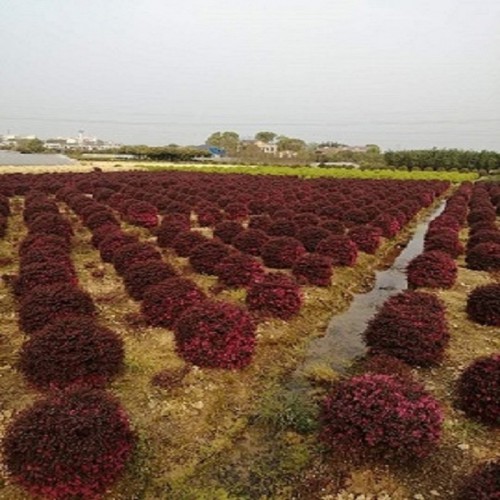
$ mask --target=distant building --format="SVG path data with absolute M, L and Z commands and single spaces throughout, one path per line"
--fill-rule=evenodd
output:
M 60 151 L 67 151 L 76 150 L 94 152 L 102 151 L 111 149 L 115 149 L 122 146 L 111 141 L 106 141 L 90 136 L 85 136 L 84 131 L 80 130 L 77 137 L 60 137 L 47 139 L 44 143 L 45 148 L 49 150 Z
M 248 139 L 240 141 L 240 148 L 246 148 L 250 146 L 253 147 L 258 148 L 262 153 L 271 155 L 275 156 L 278 155 L 278 148 L 277 144 L 271 143 L 267 143 L 263 141 L 257 140 Z

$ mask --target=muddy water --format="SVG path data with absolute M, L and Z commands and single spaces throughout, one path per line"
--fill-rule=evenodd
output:
M 445 202 L 443 201 L 428 217 L 418 224 L 410 241 L 388 269 L 376 272 L 376 277 L 374 287 L 370 292 L 355 295 L 348 310 L 342 314 L 334 316 L 330 322 L 325 335 L 311 342 L 304 361 L 295 374 L 298 378 L 311 367 L 318 364 L 327 365 L 337 372 L 342 373 L 349 366 L 353 359 L 364 354 L 366 350 L 362 336 L 368 322 L 387 298 L 407 288 L 407 281 L 405 271 L 407 265 L 412 259 L 423 251 L 424 237 L 430 222 L 444 211 Z

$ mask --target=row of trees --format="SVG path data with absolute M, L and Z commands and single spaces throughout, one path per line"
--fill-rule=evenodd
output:
M 489 173 L 500 168 L 500 153 L 485 150 L 481 151 L 450 149 L 434 149 L 425 150 L 412 150 L 388 151 L 384 153 L 384 158 L 386 165 L 398 168 L 405 167 L 410 170 L 416 169 L 451 170 L 483 171 Z

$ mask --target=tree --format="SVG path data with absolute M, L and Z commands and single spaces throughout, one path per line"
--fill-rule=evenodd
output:
M 266 143 L 270 143 L 274 141 L 276 139 L 277 135 L 276 133 L 268 131 L 261 131 L 255 134 L 255 140 L 261 141 Z
M 279 151 L 286 151 L 286 150 L 295 152 L 299 152 L 305 149 L 306 145 L 305 141 L 298 138 L 291 138 L 284 136 L 279 136 L 277 140 L 278 147 Z
M 41 153 L 45 150 L 43 141 L 37 138 L 32 139 L 22 139 L 17 142 L 16 150 L 22 153 Z
M 210 135 L 206 140 L 206 144 L 210 146 L 215 146 L 223 149 L 231 156 L 235 155 L 238 149 L 240 139 L 238 133 L 231 131 L 226 131 L 222 132 L 218 131 Z

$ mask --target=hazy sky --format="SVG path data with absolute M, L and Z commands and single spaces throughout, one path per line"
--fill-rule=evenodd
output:
M 244 138 L 260 130 L 269 130 L 311 141 L 333 140 L 352 144 L 376 143 L 385 148 L 441 146 L 500 150 L 500 0 L 92 0 L 0 0 L 0 133 L 74 136 L 80 128 L 90 135 L 126 143 L 199 144 L 214 130 L 236 130 Z

